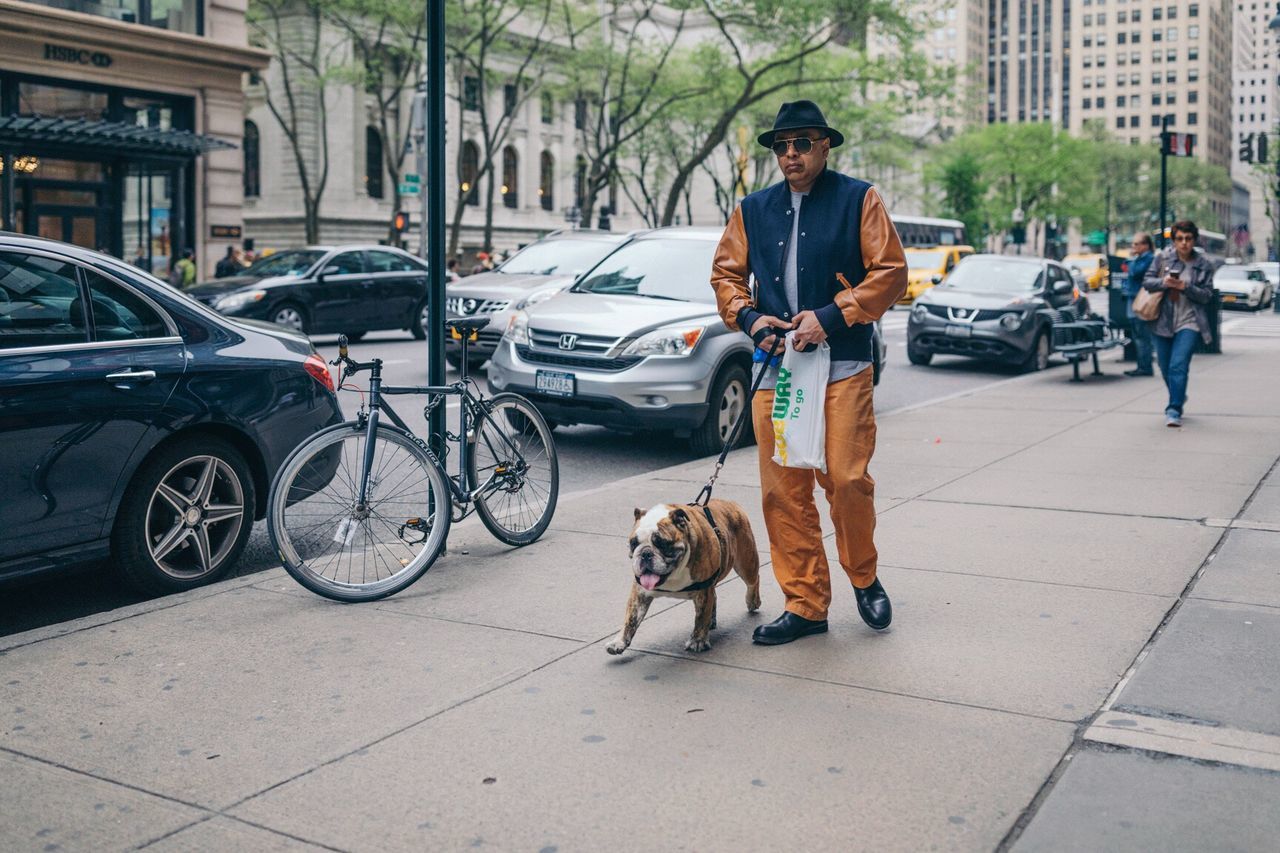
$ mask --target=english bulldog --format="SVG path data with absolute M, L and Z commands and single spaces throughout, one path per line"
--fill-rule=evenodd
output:
M 688 651 L 701 652 L 710 649 L 709 631 L 716 627 L 716 585 L 734 569 L 746 584 L 746 603 L 748 612 L 754 612 L 760 607 L 759 580 L 759 557 L 748 517 L 739 504 L 713 498 L 707 504 L 720 536 L 708 520 L 702 506 L 659 504 L 648 510 L 637 507 L 629 546 L 634 578 L 621 631 L 607 647 L 608 654 L 619 655 L 628 648 L 653 599 L 658 596 L 692 599 L 695 609 L 694 631 L 684 646 Z

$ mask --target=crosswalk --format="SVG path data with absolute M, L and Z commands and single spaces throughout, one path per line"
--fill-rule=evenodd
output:
M 1249 337 L 1280 338 L 1280 313 L 1268 311 L 1259 313 L 1246 317 L 1223 319 L 1221 327 L 1221 331 L 1224 336 L 1240 336 Z

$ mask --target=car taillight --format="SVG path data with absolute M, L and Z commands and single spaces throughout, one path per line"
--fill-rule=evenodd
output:
M 307 357 L 304 362 L 304 368 L 312 377 L 331 392 L 335 392 L 335 388 L 333 380 L 326 363 L 318 354 L 312 354 Z

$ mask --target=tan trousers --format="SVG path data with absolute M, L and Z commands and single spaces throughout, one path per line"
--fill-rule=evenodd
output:
M 867 469 L 875 447 L 876 427 L 873 408 L 873 370 L 869 368 L 856 375 L 828 385 L 825 406 L 826 428 L 826 459 L 828 472 L 781 467 L 772 461 L 774 446 L 771 416 L 775 392 L 761 389 L 753 399 L 753 423 L 757 437 L 764 512 L 774 573 L 786 599 L 785 609 L 808 620 L 826 619 L 831 599 L 830 571 L 823 544 L 819 517 L 814 497 L 815 479 L 823 488 L 830 505 L 839 562 L 855 587 L 866 588 L 876 580 L 877 554 L 873 539 L 875 525 L 874 482 Z

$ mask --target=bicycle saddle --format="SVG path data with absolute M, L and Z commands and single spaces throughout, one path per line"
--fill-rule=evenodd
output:
M 474 317 L 464 317 L 449 318 L 444 321 L 446 329 L 452 330 L 456 330 L 460 333 L 470 333 L 478 331 L 491 323 L 491 317 L 485 316 L 476 316 Z

